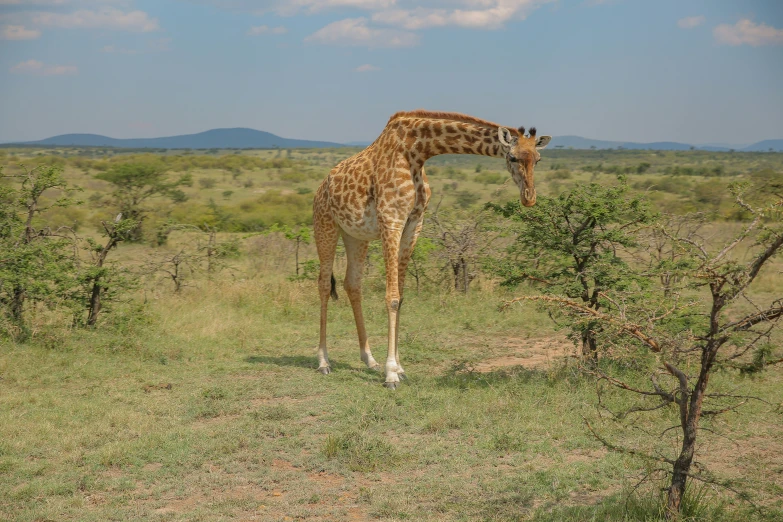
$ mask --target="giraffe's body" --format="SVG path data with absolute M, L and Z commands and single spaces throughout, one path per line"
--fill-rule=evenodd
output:
M 394 114 L 377 140 L 359 153 L 339 163 L 319 187 L 314 198 L 314 233 L 320 261 L 319 288 L 321 300 L 321 323 L 318 355 L 320 372 L 327 374 L 330 370 L 326 346 L 326 312 L 329 295 L 335 296 L 332 273 L 334 256 L 339 236 L 343 238 L 348 263 L 344 287 L 351 303 L 356 321 L 362 359 L 369 367 L 379 369 L 369 349 L 361 305 L 361 275 L 369 241 L 381 238 L 387 275 L 386 301 L 389 318 L 388 354 L 386 364 L 386 387 L 395 388 L 404 374 L 397 349 L 399 314 L 406 272 L 431 194 L 423 166 L 428 158 L 442 154 L 474 154 L 507 158 L 508 167 L 519 188 L 522 201 L 527 206 L 534 204 L 533 167 L 540 156 L 535 149 L 545 147 L 550 138 L 544 135 L 536 141 L 534 128 L 529 138 L 524 136 L 524 129 L 518 131 L 460 114 L 414 111 Z

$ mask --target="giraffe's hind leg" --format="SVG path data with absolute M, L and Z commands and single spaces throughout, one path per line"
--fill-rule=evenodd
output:
M 368 337 L 365 327 L 362 308 L 361 282 L 363 269 L 367 253 L 369 242 L 357 239 L 344 233 L 342 234 L 347 260 L 347 268 L 344 286 L 353 310 L 357 330 L 361 360 L 371 369 L 380 371 L 381 367 L 374 358 L 369 348 Z
M 317 353 L 318 359 L 318 370 L 325 375 L 331 372 L 326 342 L 327 311 L 329 296 L 336 297 L 336 293 L 333 288 L 333 265 L 339 234 L 339 229 L 333 219 L 323 207 L 318 205 L 319 200 L 324 200 L 320 190 L 317 194 L 314 207 L 314 235 L 320 263 L 320 268 L 318 284 L 321 308 L 320 313 L 320 329 L 319 344 Z

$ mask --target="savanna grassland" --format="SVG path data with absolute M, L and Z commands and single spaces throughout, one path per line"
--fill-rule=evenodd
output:
M 669 430 L 677 413 L 671 406 L 617 420 L 606 415 L 598 400 L 603 384 L 584 369 L 577 347 L 546 311 L 530 301 L 503 308 L 514 297 L 537 293 L 533 285 L 502 286 L 489 261 L 505 256 L 512 226 L 498 216 L 484 217 L 461 267 L 455 267 L 445 236 L 472 227 L 486 202 L 503 203 L 519 197 L 501 161 L 467 155 L 433 158 L 428 170 L 433 197 L 417 263 L 410 270 L 401 317 L 400 354 L 409 379 L 394 393 L 380 386 L 384 378 L 360 362 L 351 307 L 343 292 L 329 307 L 329 350 L 333 373 L 326 377 L 316 371 L 319 303 L 314 278 L 315 251 L 307 233 L 313 192 L 332 166 L 358 149 L 128 152 L 93 149 L 4 149 L 0 154 L 5 175 L 22 172 L 18 164 L 59 164 L 81 205 L 53 207 L 35 218 L 40 227 L 63 227 L 101 242 L 101 220 L 112 222 L 118 211 L 111 183 L 99 177 L 121 163 L 153 163 L 184 183 L 145 202 L 142 238 L 120 243 L 106 258 L 134 282 L 107 303 L 94 328 L 75 322 L 72 309 L 35 302 L 27 310 L 24 338 L 11 328 L 0 337 L 0 520 L 65 520 L 383 520 L 506 521 L 661 520 L 662 462 L 610 449 L 586 428 L 586 420 L 613 443 L 655 455 L 673 455 L 680 441 Z M 539 196 L 554 196 L 591 182 L 612 186 L 623 174 L 633 195 L 645 195 L 655 210 L 677 214 L 701 212 L 705 220 L 702 236 L 718 247 L 747 219 L 728 191 L 729 184 L 745 180 L 759 191 L 773 191 L 783 178 L 783 154 L 644 151 L 582 151 L 546 150 L 535 172 Z M 783 515 L 783 378 L 780 364 L 759 372 L 716 371 L 709 386 L 742 399 L 742 406 L 702 420 L 696 459 L 716 480 L 689 486 L 682 513 L 685 520 L 779 520 Z M 378 248 L 371 250 L 364 281 L 365 317 L 375 358 L 385 360 L 386 326 L 383 273 Z M 783 258 L 774 258 L 734 314 L 783 295 Z M 601 357 L 598 364 L 641 386 L 636 368 L 655 361 Z M 203 254 L 209 231 L 228 249 L 208 268 Z M 767 358 L 782 357 L 783 334 L 773 331 Z M 184 260 L 174 282 L 171 260 L 180 252 Z M 631 407 L 633 398 L 619 395 L 611 406 Z M 341 283 L 346 260 L 338 253 L 336 275 Z M 44 200 L 54 202 L 60 194 L 53 190 Z

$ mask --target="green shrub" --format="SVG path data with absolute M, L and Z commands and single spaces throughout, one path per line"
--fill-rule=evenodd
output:
M 212 178 L 208 178 L 204 177 L 206 178 L 200 178 L 199 181 L 200 186 L 205 189 L 209 189 L 213 188 L 216 184 L 216 180 Z
M 293 183 L 300 183 L 308 180 L 307 174 L 301 171 L 289 171 L 285 172 L 281 172 L 279 175 L 279 179 L 286 182 Z
M 475 176 L 474 180 L 485 185 L 492 184 L 502 184 L 506 177 L 500 173 L 488 171 L 487 172 L 483 172 Z
M 469 207 L 476 203 L 480 199 L 480 195 L 470 191 L 464 190 L 457 193 L 456 196 L 457 200 L 456 201 L 458 206 L 464 209 Z
M 546 176 L 548 179 L 559 180 L 564 180 L 573 178 L 571 171 L 566 169 L 561 169 L 549 174 Z

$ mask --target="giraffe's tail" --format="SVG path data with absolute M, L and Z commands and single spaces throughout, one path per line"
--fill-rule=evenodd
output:
M 331 296 L 333 300 L 337 300 L 338 299 L 338 295 L 336 289 L 336 281 L 333 275 L 331 277 Z

